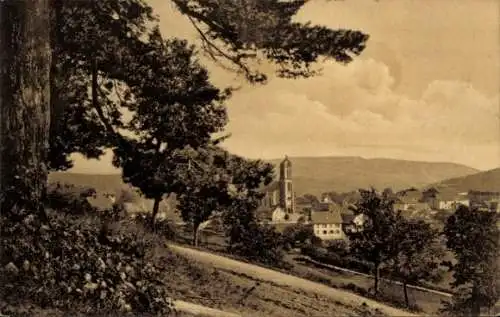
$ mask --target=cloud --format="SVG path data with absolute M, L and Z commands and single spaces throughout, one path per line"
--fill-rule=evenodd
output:
M 325 65 L 322 76 L 305 80 L 289 81 L 274 79 L 265 87 L 248 88 L 237 94 L 229 103 L 230 122 L 228 129 L 234 136 L 226 142 L 228 148 L 240 154 L 255 157 L 279 157 L 286 153 L 290 155 L 344 155 L 385 156 L 421 160 L 462 162 L 476 167 L 489 168 L 498 166 L 500 161 L 499 99 L 488 97 L 468 84 L 456 81 L 432 81 L 418 98 L 411 98 L 394 90 L 394 80 L 387 64 L 371 59 L 359 59 L 347 66 L 331 63 Z

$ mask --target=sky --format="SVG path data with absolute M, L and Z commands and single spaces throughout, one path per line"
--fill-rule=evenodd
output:
M 207 62 L 212 81 L 221 88 L 235 84 L 243 86 L 228 102 L 229 123 L 226 130 L 233 135 L 223 145 L 233 153 L 252 158 L 277 158 L 285 156 L 359 156 L 367 158 L 378 157 L 423 161 L 455 162 L 483 170 L 500 167 L 500 0 L 353 0 L 335 1 L 313 0 L 306 4 L 296 17 L 298 21 L 338 28 L 358 29 L 370 35 L 366 50 L 353 62 L 346 66 L 330 61 L 322 63 L 322 75 L 308 79 L 290 80 L 271 77 L 267 85 L 251 86 L 239 77 Z M 186 18 L 177 13 L 169 0 L 148 0 L 160 19 L 160 28 L 164 35 L 184 38 L 197 44 L 196 34 Z M 110 163 L 111 155 L 107 155 L 100 160 L 85 160 L 76 155 L 74 172 L 95 173 L 116 173 Z

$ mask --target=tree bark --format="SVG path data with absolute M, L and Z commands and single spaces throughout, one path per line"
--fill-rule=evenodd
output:
M 59 49 L 62 39 L 61 31 L 62 23 L 62 0 L 51 0 L 52 17 L 51 20 L 51 46 L 52 50 L 50 74 L 50 136 L 53 136 L 59 133 L 61 122 L 63 118 L 64 109 L 60 99 L 61 85 L 59 81 L 60 73 L 61 72 L 58 65 L 59 54 Z M 52 169 L 56 167 L 48 166 Z
M 158 197 L 154 199 L 154 203 L 151 218 L 151 226 L 154 230 L 155 224 L 155 220 L 159 210 L 159 206 L 161 201 L 161 197 Z
M 404 281 L 403 283 L 403 287 L 404 293 L 405 302 L 407 309 L 409 306 L 409 299 L 408 294 L 407 285 Z
M 16 0 L 12 1 L 0 1 L 0 65 L 1 69 L 0 82 L 0 187 L 2 212 L 10 212 L 14 206 L 33 212 L 43 211 L 43 202 L 47 185 L 47 168 L 46 161 L 49 137 L 50 115 L 50 75 L 51 59 L 50 36 L 50 17 L 49 0 Z

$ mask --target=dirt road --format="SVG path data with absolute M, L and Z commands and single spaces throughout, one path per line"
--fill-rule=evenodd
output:
M 238 261 L 225 257 L 206 252 L 171 244 L 167 245 L 173 251 L 201 262 L 209 264 L 220 269 L 230 270 L 237 273 L 249 275 L 264 281 L 295 288 L 325 296 L 330 297 L 333 301 L 337 301 L 347 306 L 357 307 L 364 303 L 373 309 L 377 309 L 390 316 L 405 317 L 417 317 L 418 315 L 380 303 L 346 291 L 329 287 L 325 285 L 300 278 L 255 265 Z
M 240 317 L 241 315 L 229 312 L 222 311 L 217 309 L 215 309 L 200 305 L 183 301 L 174 301 L 174 306 L 176 311 L 183 312 L 191 314 L 195 316 L 226 317 Z

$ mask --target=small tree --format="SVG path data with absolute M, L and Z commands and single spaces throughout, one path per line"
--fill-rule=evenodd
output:
M 246 206 L 252 210 L 257 207 L 262 194 L 256 190 L 264 183 L 268 184 L 272 178 L 272 166 L 261 162 L 248 160 L 232 155 L 216 146 L 201 148 L 189 158 L 191 163 L 183 170 L 178 168 L 180 174 L 176 177 L 179 181 L 177 196 L 179 209 L 184 220 L 192 224 L 193 228 L 193 244 L 197 245 L 198 228 L 200 224 L 207 220 L 215 213 L 232 213 L 225 218 L 238 217 L 244 218 L 245 210 L 240 209 L 235 206 Z
M 439 240 L 439 234 L 437 230 L 432 229 L 430 225 L 424 221 L 420 220 L 408 220 L 401 217 L 397 224 L 397 232 L 394 238 L 395 247 L 398 251 L 393 263 L 393 272 L 396 278 L 402 280 L 406 306 L 409 307 L 409 302 L 407 286 L 410 283 L 416 283 L 422 281 L 429 281 L 438 282 L 442 276 L 442 272 L 439 268 L 444 254 L 444 250 Z
M 380 275 L 380 269 L 383 264 L 387 264 L 395 258 L 394 241 L 396 230 L 396 226 L 399 216 L 394 212 L 393 207 L 394 201 L 386 196 L 375 191 L 375 189 L 369 190 L 360 190 L 361 199 L 355 206 L 353 210 L 356 215 L 363 215 L 364 220 L 360 228 L 354 228 L 357 230 L 347 230 L 347 234 L 350 240 L 350 247 L 353 253 L 359 257 L 374 264 L 374 289 L 375 295 L 378 294 Z
M 500 299 L 500 269 L 498 260 L 500 255 L 500 233 L 497 225 L 498 214 L 490 212 L 471 209 L 465 206 L 461 205 L 454 214 L 448 218 L 444 231 L 447 241 L 446 245 L 454 254 L 456 258 L 456 264 L 452 265 L 454 281 L 451 286 L 458 288 L 459 292 L 455 295 L 451 304 L 446 305 L 445 309 L 455 314 L 459 313 L 475 317 L 479 315 L 482 308 L 491 308 Z
M 224 207 L 230 204 L 229 185 L 230 181 L 227 169 L 226 171 L 228 153 L 219 148 L 214 147 L 210 148 L 199 149 L 189 160 L 187 168 L 184 172 L 182 177 L 179 177 L 181 183 L 177 194 L 178 208 L 184 221 L 189 222 L 193 230 L 193 245 L 198 246 L 198 236 L 199 226 L 210 218 L 214 213 L 222 211 Z

